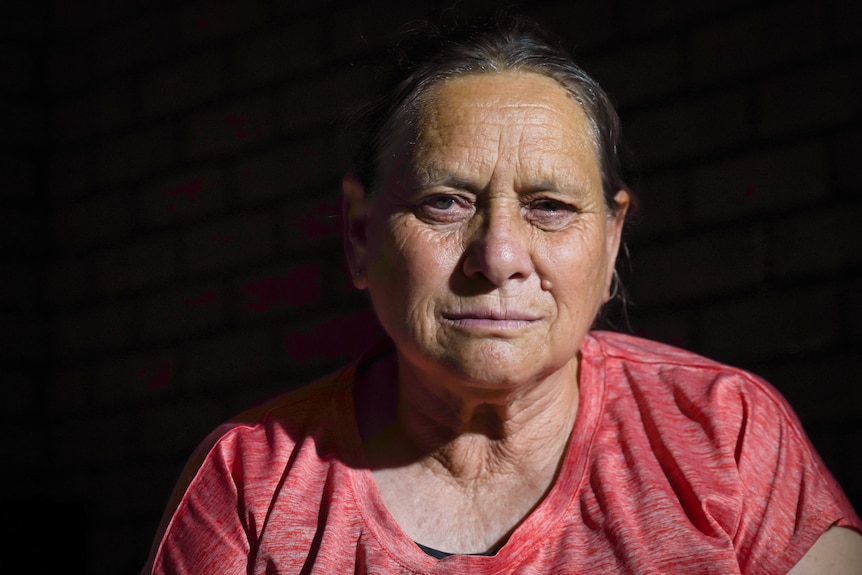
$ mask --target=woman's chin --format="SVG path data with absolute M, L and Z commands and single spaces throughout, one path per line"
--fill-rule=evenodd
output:
M 447 349 L 445 354 L 435 359 L 448 373 L 453 379 L 457 379 L 475 389 L 484 389 L 490 391 L 514 391 L 537 380 L 554 369 L 544 350 L 518 347 L 510 342 L 495 340 L 485 340 L 453 349 Z

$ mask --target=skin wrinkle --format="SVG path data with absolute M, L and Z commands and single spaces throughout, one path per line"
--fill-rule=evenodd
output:
M 587 136 L 588 144 L 597 158 L 600 157 L 598 144 L 599 140 L 598 130 L 592 121 L 588 119 L 587 124 Z M 551 77 L 546 75 L 540 70 L 533 72 L 528 70 L 522 71 L 514 71 L 514 70 L 506 73 L 515 75 L 532 74 L 539 75 L 555 82 L 566 90 L 566 97 L 577 106 L 581 108 L 582 104 L 578 100 L 564 85 Z M 438 97 L 438 92 L 434 86 L 421 96 L 418 101 L 418 105 L 420 109 L 434 103 Z M 421 113 L 417 122 L 417 134 L 421 134 L 423 126 L 427 124 L 427 119 Z M 525 104 L 528 106 L 550 109 L 547 104 L 536 102 L 530 102 Z M 486 72 L 472 72 L 460 77 L 478 76 Z M 416 137 L 411 141 L 411 145 L 420 138 Z M 580 134 L 576 134 L 579 140 L 583 140 L 580 136 Z M 484 107 L 492 108 L 491 103 Z
M 427 242 L 434 246 L 434 252 L 440 253 L 444 243 L 449 236 L 445 236 L 441 238 L 436 238 L 436 242 L 433 234 L 426 231 L 421 234 L 425 236 L 422 241 L 417 243 L 427 244 Z M 428 317 L 431 315 L 427 306 L 421 306 L 415 301 L 412 307 L 408 308 L 408 315 L 412 317 Z M 426 129 L 426 133 L 431 134 L 431 140 L 435 144 L 432 146 L 424 146 L 424 150 L 437 150 L 441 148 L 442 136 L 438 136 L 441 130 L 435 131 L 437 132 Z M 405 261 L 411 258 L 405 239 L 402 238 L 396 245 L 396 250 L 405 254 L 403 260 Z M 530 240 L 535 244 L 534 249 L 539 252 L 549 253 L 551 250 L 544 245 L 542 241 Z M 463 116 L 465 112 L 461 112 L 455 115 L 459 122 L 440 123 L 445 126 L 449 126 L 463 122 Z M 506 301 L 510 292 L 502 289 L 498 293 L 498 298 L 502 301 Z M 466 231 L 460 245 L 469 245 L 471 241 L 469 232 Z M 522 127 L 517 131 L 518 141 L 524 141 L 524 128 Z M 420 153 L 416 153 L 416 163 L 423 166 L 423 155 Z M 472 160 L 472 154 L 476 154 L 475 149 L 481 149 L 480 145 L 471 147 L 467 146 L 473 152 L 467 157 Z M 547 106 L 533 106 L 532 108 L 540 109 L 546 111 L 551 107 Z M 513 250 L 513 248 L 503 242 L 502 249 L 507 250 Z M 538 237 L 541 238 L 541 234 L 533 230 L 531 234 L 534 238 Z M 583 211 L 596 211 L 593 206 L 589 206 Z M 506 253 L 502 253 L 503 259 L 508 259 L 509 255 Z M 529 125 L 540 125 L 540 122 L 530 122 Z M 483 219 L 479 218 L 476 225 L 481 224 Z M 456 162 L 455 171 L 459 168 L 460 164 Z M 514 106 L 506 106 L 505 109 L 510 109 L 515 108 Z M 492 181 L 490 186 L 497 186 L 496 182 Z M 426 120 L 422 122 L 427 125 L 431 120 Z M 480 106 L 480 108 L 491 108 L 491 106 Z M 433 119 L 433 115 L 429 114 L 426 116 Z M 503 160 L 500 158 L 496 158 L 498 163 Z M 399 214 L 391 216 L 397 219 Z M 492 195 L 489 202 L 493 201 L 494 197 Z M 600 205 L 602 202 L 593 202 Z M 398 179 L 403 182 L 403 177 Z M 503 226 L 502 221 L 498 225 Z M 497 124 L 498 128 L 502 124 Z M 479 168 L 481 173 L 481 163 Z M 441 342 L 440 347 L 444 347 Z M 530 150 L 526 151 L 529 155 Z M 497 141 L 500 141 L 498 137 Z
M 430 546 L 457 552 L 482 551 L 503 539 L 542 498 L 552 483 L 578 408 L 578 346 L 607 294 L 627 202 L 625 191 L 619 194 L 620 209 L 612 214 L 606 208 L 598 164 L 586 115 L 556 81 L 538 74 L 509 72 L 456 77 L 431 88 L 417 119 L 414 145 L 401 133 L 394 163 L 383 166 L 385 187 L 368 200 L 347 180 L 345 194 L 357 204 L 347 212 L 357 214 L 353 226 L 367 231 L 350 236 L 363 239 L 347 250 L 358 287 L 368 289 L 377 314 L 396 345 L 399 401 L 390 423 L 380 434 L 365 439 L 366 454 L 385 505 L 409 535 Z M 501 317 L 517 312 L 531 317 L 500 330 L 452 319 L 490 309 Z M 543 279 L 553 286 L 543 290 Z

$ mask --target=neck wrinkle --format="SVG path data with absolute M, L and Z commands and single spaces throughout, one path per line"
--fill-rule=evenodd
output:
M 412 374 L 402 367 L 399 371 L 400 388 L 397 414 L 394 426 L 405 443 L 406 451 L 428 471 L 462 486 L 481 486 L 488 481 L 517 477 L 528 479 L 535 476 L 546 478 L 549 485 L 562 459 L 573 427 L 579 401 L 578 378 L 578 363 L 577 359 L 524 393 L 502 393 L 492 398 L 446 393 L 451 387 L 437 386 L 432 389 L 418 378 L 408 379 Z

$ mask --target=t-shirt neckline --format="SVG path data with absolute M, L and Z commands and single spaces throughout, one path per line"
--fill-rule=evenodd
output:
M 580 347 L 579 383 L 580 387 L 579 405 L 574 425 L 567 444 L 560 473 L 550 491 L 534 510 L 518 525 L 506 543 L 493 555 L 479 555 L 457 554 L 441 559 L 426 554 L 401 528 L 384 504 L 370 470 L 360 438 L 358 424 L 354 408 L 353 393 L 357 375 L 373 361 L 388 353 L 394 353 L 394 345 L 390 342 L 386 345 L 377 344 L 364 354 L 345 375 L 345 392 L 343 398 L 346 417 L 345 423 L 349 430 L 345 435 L 345 448 L 355 456 L 358 465 L 350 468 L 349 477 L 353 496 L 359 513 L 370 534 L 382 550 L 407 570 L 430 569 L 444 560 L 450 567 L 469 566 L 472 573 L 492 573 L 503 567 L 511 569 L 531 554 L 534 549 L 548 539 L 553 530 L 561 527 L 566 516 L 577 511 L 575 503 L 582 484 L 587 478 L 585 473 L 595 435 L 603 408 L 606 390 L 600 341 L 587 332 Z

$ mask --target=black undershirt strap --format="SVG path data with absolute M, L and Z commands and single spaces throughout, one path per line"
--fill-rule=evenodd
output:
M 424 552 L 428 555 L 438 559 L 443 559 L 453 555 L 453 553 L 444 552 L 423 545 L 417 542 L 415 542 L 418 547 Z M 485 556 L 492 556 L 496 554 L 496 551 L 486 551 L 488 552 L 474 553 L 468 555 Z

